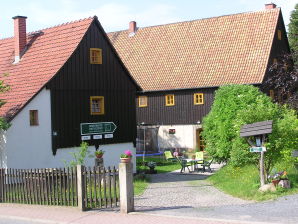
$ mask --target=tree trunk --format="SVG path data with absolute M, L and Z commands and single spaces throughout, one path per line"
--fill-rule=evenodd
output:
M 265 181 L 264 168 L 264 152 L 261 152 L 260 155 L 260 180 L 261 186 L 265 185 Z

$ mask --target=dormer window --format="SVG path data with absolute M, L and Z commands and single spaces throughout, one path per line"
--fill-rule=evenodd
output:
M 102 49 L 96 48 L 90 48 L 90 64 L 102 64 Z

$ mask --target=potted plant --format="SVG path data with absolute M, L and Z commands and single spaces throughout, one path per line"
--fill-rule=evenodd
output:
M 102 158 L 104 154 L 104 151 L 102 150 L 99 150 L 95 151 L 95 154 L 96 158 Z
M 151 174 L 155 174 L 158 172 L 155 170 L 156 164 L 156 162 L 150 161 L 146 163 L 146 166 L 149 167 L 149 172 L 147 173 Z
M 131 160 L 132 156 L 132 152 L 130 150 L 126 150 L 123 154 L 120 155 L 120 159 L 122 163 L 129 163 Z

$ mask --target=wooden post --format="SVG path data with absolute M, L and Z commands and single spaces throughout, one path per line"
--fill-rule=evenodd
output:
M 0 171 L 0 202 L 3 202 L 4 185 L 4 172 L 5 172 L 4 168 L 1 168 Z
M 130 161 L 129 163 L 120 163 L 119 166 L 119 176 L 120 196 L 120 209 L 121 213 L 126 213 L 133 212 L 134 210 L 134 200 L 133 181 L 133 165 Z
M 264 173 L 265 175 L 264 170 L 264 152 L 261 152 L 260 155 L 260 180 L 261 186 L 265 185 L 265 178 Z
M 78 208 L 83 211 L 87 210 L 86 209 L 85 202 L 85 182 L 84 175 L 87 175 L 85 174 L 84 173 L 85 167 L 82 165 L 77 165 L 77 184 Z

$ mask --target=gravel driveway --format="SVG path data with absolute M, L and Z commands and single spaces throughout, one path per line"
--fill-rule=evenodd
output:
M 143 195 L 139 196 L 135 198 L 135 205 L 136 211 L 141 212 L 163 215 L 209 218 L 235 220 L 236 222 L 241 220 L 249 223 L 254 222 L 281 223 L 298 223 L 298 195 L 286 196 L 274 201 L 260 202 L 247 201 L 227 195 L 213 187 L 205 180 L 211 173 L 185 174 L 181 174 L 178 172 L 153 175 L 151 177 L 151 182 Z

